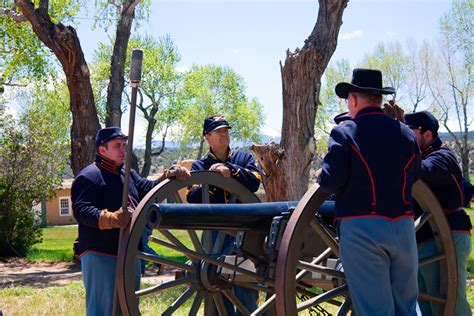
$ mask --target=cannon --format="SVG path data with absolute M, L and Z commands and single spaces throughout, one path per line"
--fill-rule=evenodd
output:
M 186 180 L 168 179 L 159 184 L 143 199 L 134 212 L 131 224 L 125 231 L 119 247 L 117 271 L 117 286 L 120 305 L 125 315 L 135 315 L 158 312 L 149 310 L 149 301 L 158 301 L 163 308 L 158 313 L 165 315 L 226 315 L 224 298 L 231 302 L 242 315 L 294 315 L 300 314 L 315 315 L 347 315 L 352 311 L 348 288 L 345 282 L 343 267 L 339 260 L 339 246 L 330 211 L 332 207 L 327 195 L 316 184 L 310 188 L 299 202 L 283 202 L 263 203 L 234 178 L 224 178 L 215 172 L 199 171 Z M 456 298 L 457 272 L 454 248 L 448 224 L 438 202 L 426 185 L 418 180 L 413 189 L 413 196 L 425 212 L 414 224 L 417 230 L 424 225 L 429 225 L 433 231 L 438 251 L 437 255 L 419 262 L 419 266 L 435 262 L 440 264 L 441 295 L 435 296 L 420 292 L 419 298 L 434 303 L 436 315 L 452 315 Z M 175 270 L 178 277 L 159 284 L 142 284 L 140 289 L 136 289 L 134 267 L 138 258 L 161 264 Z M 155 243 L 173 254 L 164 258 L 152 255 L 139 250 L 140 239 L 146 224 L 158 233 L 150 237 L 150 242 Z M 232 291 L 234 285 L 258 291 L 257 307 L 250 311 Z M 201 185 L 203 204 L 187 204 L 183 190 L 192 185 Z M 214 186 L 226 190 L 230 196 L 228 204 L 209 204 L 209 197 Z M 224 249 L 225 236 L 232 236 L 233 242 L 229 249 Z

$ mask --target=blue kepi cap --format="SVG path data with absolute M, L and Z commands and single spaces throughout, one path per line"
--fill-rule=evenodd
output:
M 97 149 L 100 145 L 101 145 L 114 139 L 126 139 L 129 137 L 125 135 L 124 135 L 119 127 L 107 127 L 109 128 L 104 128 L 99 130 L 96 136 L 95 144 Z
M 418 112 L 412 113 L 405 115 L 405 124 L 409 126 L 412 129 L 430 130 L 434 133 L 437 133 L 439 126 L 438 120 L 428 111 L 422 111 Z
M 231 127 L 227 121 L 224 116 L 210 116 L 206 118 L 205 117 L 203 128 L 203 134 L 205 135 L 210 132 L 214 131 L 221 128 L 226 128 L 231 129 Z

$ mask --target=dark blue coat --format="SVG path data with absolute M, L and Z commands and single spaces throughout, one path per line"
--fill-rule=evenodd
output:
M 110 161 L 98 155 L 95 162 L 81 170 L 75 179 L 72 185 L 72 204 L 74 217 L 79 222 L 79 255 L 86 251 L 91 251 L 116 256 L 118 251 L 119 229 L 100 230 L 98 227 L 98 222 L 101 210 L 106 209 L 111 212 L 121 209 L 123 188 L 124 170 L 123 166 L 117 167 Z M 132 169 L 129 185 L 129 204 L 133 209 L 137 206 L 139 202 L 159 181 L 151 181 L 141 177 Z
M 457 159 L 452 151 L 448 147 L 443 147 L 440 139 L 436 138 L 429 147 L 422 152 L 422 159 L 420 177 L 429 187 L 438 200 L 446 215 L 451 231 L 465 232 L 469 233 L 472 227 L 469 217 L 463 209 L 465 202 L 462 172 L 459 166 Z M 424 225 L 417 233 L 417 242 L 420 243 L 433 238 L 431 229 L 428 225 Z M 415 208 L 417 215 L 423 213 L 417 203 Z
M 230 151 L 229 157 L 225 161 L 221 161 L 211 152 L 201 159 L 196 161 L 192 164 L 191 171 L 198 170 L 208 170 L 214 163 L 223 163 L 230 168 L 232 177 L 234 177 L 252 192 L 256 192 L 258 190 L 262 177 L 259 169 L 256 165 L 255 160 L 250 153 L 242 151 Z M 230 194 L 219 188 L 211 186 L 209 190 L 210 192 L 210 203 L 227 203 Z M 201 203 L 202 199 L 200 186 L 196 185 L 196 186 L 189 188 L 187 198 L 188 202 L 195 203 Z
M 323 161 L 321 174 L 318 179 L 321 188 L 324 192 L 335 194 L 335 215 L 338 220 L 349 217 L 376 216 L 389 219 L 395 219 L 414 216 L 412 204 L 411 192 L 413 184 L 418 178 L 420 163 L 420 154 L 414 133 L 405 125 L 385 115 L 380 107 L 370 107 L 361 110 L 354 119 L 345 120 L 332 129 L 329 139 L 329 150 Z

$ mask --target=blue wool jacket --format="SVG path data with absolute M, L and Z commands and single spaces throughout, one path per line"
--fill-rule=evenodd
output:
M 329 150 L 323 161 L 321 175 L 317 178 L 322 190 L 328 193 L 335 194 L 335 214 L 337 220 L 351 217 L 376 216 L 388 219 L 395 219 L 414 216 L 411 192 L 413 184 L 417 179 L 420 166 L 420 152 L 416 142 L 416 136 L 407 126 L 385 115 L 380 107 L 371 107 L 360 110 L 354 119 L 344 120 L 332 130 L 329 139 Z
M 234 177 L 252 192 L 256 192 L 258 189 L 262 178 L 261 173 L 254 159 L 250 153 L 242 151 L 233 151 L 229 150 L 229 157 L 224 161 L 220 161 L 211 151 L 204 157 L 196 161 L 192 164 L 191 171 L 198 170 L 208 170 L 214 163 L 223 163 L 229 167 L 231 171 L 231 175 Z M 216 187 L 210 186 L 210 203 L 225 203 L 228 201 L 230 194 L 222 189 Z M 201 203 L 202 199 L 201 192 L 201 188 L 198 184 L 188 189 L 187 201 L 191 203 Z
M 79 224 L 79 254 L 90 251 L 116 256 L 118 251 L 119 229 L 100 230 L 98 227 L 98 222 L 101 210 L 106 209 L 111 212 L 121 209 L 123 187 L 124 171 L 123 165 L 117 168 L 113 162 L 97 154 L 95 162 L 81 170 L 75 179 L 72 185 L 72 200 L 73 214 Z M 129 184 L 129 206 L 135 208 L 139 202 L 159 181 L 151 181 L 141 177 L 132 169 Z
M 440 139 L 436 138 L 429 147 L 423 150 L 420 177 L 429 187 L 438 200 L 446 215 L 451 231 L 470 233 L 472 226 L 469 217 L 464 210 L 465 200 L 462 172 L 454 154 L 448 147 L 443 147 Z M 432 231 L 428 225 L 424 225 L 417 233 L 417 242 L 421 243 L 433 238 Z M 415 203 L 415 207 L 416 215 L 421 215 L 423 210 Z

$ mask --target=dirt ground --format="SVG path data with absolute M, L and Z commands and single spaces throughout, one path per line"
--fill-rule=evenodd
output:
M 80 264 L 63 262 L 61 263 L 29 263 L 24 260 L 12 260 L 5 262 L 0 262 L 0 289 L 5 287 L 16 286 L 30 286 L 38 288 L 66 285 L 72 282 L 81 280 L 81 273 Z M 142 277 L 142 282 L 150 284 L 159 284 L 171 279 L 175 279 L 175 271 L 165 269 L 162 274 L 157 275 L 155 271 L 146 271 L 145 276 Z

